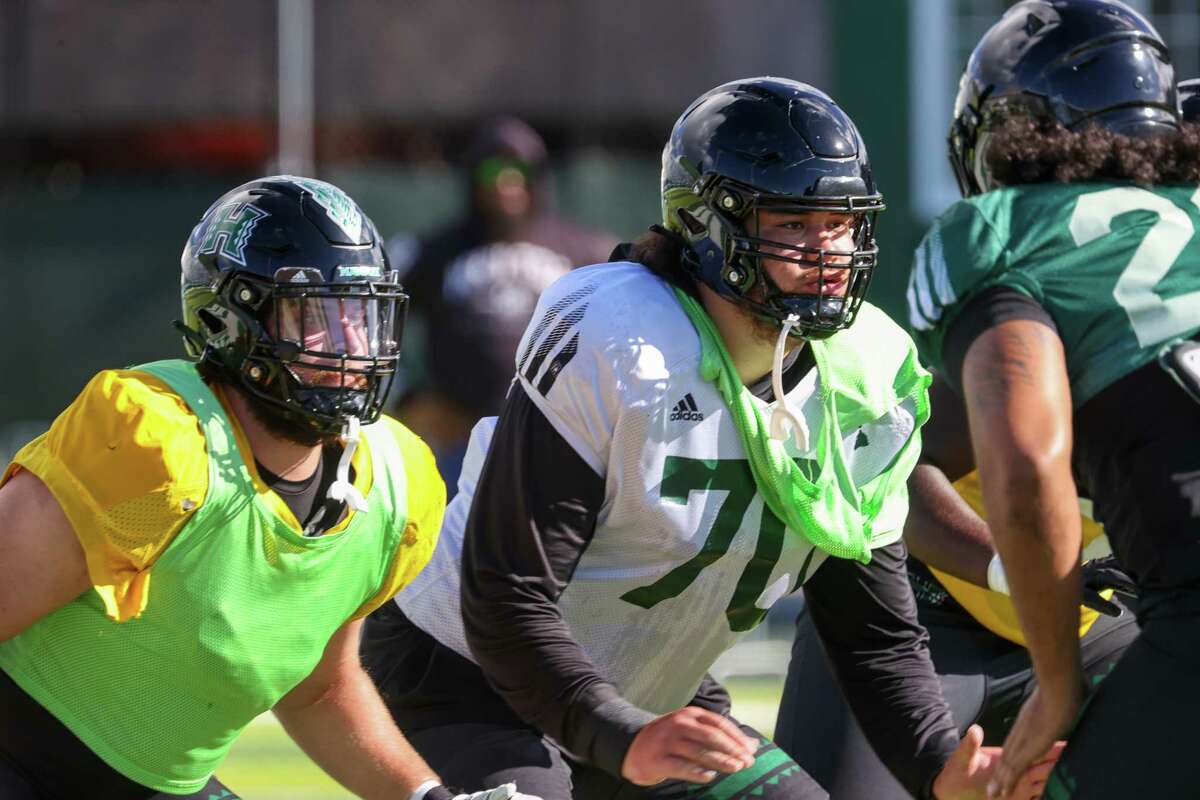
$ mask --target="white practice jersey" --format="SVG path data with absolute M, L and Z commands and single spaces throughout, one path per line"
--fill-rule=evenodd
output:
M 657 714 L 686 705 L 716 658 L 761 621 L 769 607 L 795 590 L 818 569 L 827 556 L 781 522 L 760 497 L 733 417 L 714 385 L 700 377 L 700 339 L 669 286 L 637 263 L 608 263 L 571 272 L 545 291 L 517 354 L 517 391 L 524 391 L 557 432 L 606 483 L 596 529 L 557 604 L 567 625 L 598 671 L 630 701 Z M 449 505 L 434 559 L 396 599 L 410 621 L 469 659 L 459 607 L 460 569 L 464 527 L 495 424 L 491 417 L 478 423 L 472 434 L 457 495 Z M 842 451 L 852 482 L 861 487 L 887 470 L 916 429 L 916 411 L 907 400 L 842 434 Z M 812 444 L 820 441 L 824 420 L 822 378 L 814 368 L 788 392 L 789 405 L 805 414 Z M 908 508 L 901 490 L 873 519 L 873 546 L 897 540 Z M 879 375 L 892 381 L 896 349 L 881 345 Z M 800 461 L 817 457 L 788 441 L 789 454 Z M 773 405 L 756 401 L 765 420 Z M 883 315 L 865 303 L 860 313 Z

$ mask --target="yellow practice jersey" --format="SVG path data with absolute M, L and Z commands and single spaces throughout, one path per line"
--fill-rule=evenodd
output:
M 982 625 L 998 635 L 1023 646 L 1025 642 L 1011 599 L 1007 596 L 959 579 L 930 567 L 930 571 L 953 597 Z M 1107 552 L 1107 542 L 1102 525 L 1083 514 L 1082 519 L 1082 535 L 1085 551 L 1089 556 L 1102 555 Z M 984 516 L 982 493 L 977 474 L 973 472 L 954 483 L 954 487 L 968 504 L 980 515 Z M 1080 620 L 1080 637 L 1085 634 L 1097 618 L 1098 613 L 1085 607 L 1081 607 Z M 1111 597 L 1111 591 L 1105 591 L 1104 596 Z
M 5 482 L 20 469 L 29 470 L 47 485 L 66 514 L 84 550 L 90 578 L 111 619 L 122 622 L 139 615 L 151 600 L 150 586 L 154 563 L 205 500 L 208 487 L 209 465 L 205 438 L 195 414 L 165 382 L 146 373 L 133 370 L 109 370 L 97 374 L 47 432 L 19 450 L 0 481 Z M 414 433 L 386 416 L 379 423 L 394 435 L 403 458 L 409 490 L 404 547 L 397 550 L 380 591 L 353 616 L 361 618 L 402 589 L 424 566 L 434 549 L 445 504 L 445 489 L 429 449 Z M 243 459 L 251 472 L 255 488 L 278 517 L 299 533 L 302 528 L 288 507 L 259 477 L 248 441 L 226 403 Z M 352 460 L 357 488 L 366 496 L 372 480 L 369 446 L 365 435 Z M 323 535 L 340 534 L 356 511 L 351 513 Z

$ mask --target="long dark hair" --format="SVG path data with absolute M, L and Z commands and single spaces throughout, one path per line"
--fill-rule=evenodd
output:
M 628 260 L 642 264 L 654 274 L 670 284 L 698 298 L 698 292 L 695 279 L 684 269 L 682 257 L 686 241 L 676 233 L 658 225 L 653 225 L 630 245 L 627 256 Z
M 998 125 L 987 147 L 987 165 L 996 181 L 1003 185 L 1042 183 L 1070 183 L 1126 181 L 1144 186 L 1168 184 L 1200 184 L 1200 127 L 1186 122 L 1178 132 L 1151 138 L 1125 136 L 1096 126 L 1071 131 L 1057 121 L 1015 115 Z

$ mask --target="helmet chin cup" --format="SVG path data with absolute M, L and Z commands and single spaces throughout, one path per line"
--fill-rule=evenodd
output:
M 339 432 L 349 417 L 361 418 L 367 410 L 368 392 L 361 390 L 318 387 L 301 387 L 293 390 L 297 402 L 315 415 L 328 418 L 332 428 L 336 419 L 336 430 L 330 430 L 331 434 Z
M 833 333 L 839 320 L 843 318 L 847 310 L 847 300 L 843 296 L 823 297 L 815 295 L 780 295 L 773 304 L 780 307 L 784 318 L 793 315 L 798 319 L 797 326 L 791 330 L 791 335 L 807 338 L 825 338 Z

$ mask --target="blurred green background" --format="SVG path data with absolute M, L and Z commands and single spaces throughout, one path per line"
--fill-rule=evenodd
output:
M 189 232 L 211 202 L 229 188 L 259 175 L 291 170 L 332 181 L 356 198 L 387 236 L 423 233 L 449 220 L 465 200 L 455 161 L 475 125 L 493 114 L 512 113 L 531 121 L 549 143 L 558 206 L 572 218 L 628 239 L 658 219 L 659 152 L 673 121 L 691 99 L 720 82 L 767 73 L 806 81 L 828 90 L 861 128 L 889 208 L 879 220 L 881 259 L 869 297 L 904 324 L 905 277 L 910 255 L 928 222 L 957 196 L 943 150 L 956 84 L 972 43 L 1009 4 L 1003 0 L 755 0 L 737 5 L 717 0 L 408 0 L 210 0 L 171 4 L 155 0 L 0 0 L 0 449 L 3 459 L 41 431 L 97 370 L 183 354 L 170 321 L 178 316 L 179 253 Z M 250 800 L 345 797 L 268 720 L 250 727 L 221 774 Z M 787 619 L 736 649 L 762 678 L 734 678 L 735 711 L 767 732 L 772 724 L 792 626 Z M 1180 78 L 1200 77 L 1200 0 L 1132 0 L 1155 21 L 1171 47 Z M 754 648 L 774 644 L 766 658 Z
M 888 208 L 879 221 L 881 257 L 869 297 L 904 324 L 905 277 L 911 253 L 928 221 L 957 196 L 943 148 L 958 78 L 971 45 L 1007 5 L 1006 0 L 761 0 L 733 6 L 720 0 L 692 0 L 685 14 L 670 0 L 513 0 L 383 3 L 372 0 L 217 0 L 166 4 L 153 0 L 5 0 L 0 3 L 0 277 L 0 457 L 55 415 L 96 370 L 182 353 L 170 321 L 177 316 L 178 255 L 192 226 L 216 197 L 244 180 L 278 171 L 302 172 L 338 183 L 360 202 L 387 236 L 423 233 L 449 219 L 465 199 L 455 161 L 477 123 L 504 112 L 524 117 L 544 135 L 550 147 L 558 204 L 570 217 L 628 239 L 658 219 L 657 179 L 660 150 L 673 121 L 691 99 L 720 82 L 756 74 L 786 75 L 826 89 L 850 114 L 864 134 Z M 1164 32 L 1181 78 L 1200 76 L 1200 0 L 1131 0 Z
M 95 371 L 182 353 L 170 321 L 178 315 L 178 256 L 190 229 L 215 197 L 245 180 L 274 171 L 298 171 L 339 183 L 370 213 L 385 236 L 420 234 L 447 221 L 463 204 L 463 184 L 455 163 L 477 123 L 501 112 L 525 117 L 543 134 L 550 146 L 558 205 L 570 217 L 628 239 L 658 219 L 659 152 L 674 119 L 698 93 L 733 78 L 769 73 L 805 80 L 826 90 L 857 120 L 889 208 L 879 220 L 881 256 L 869 297 L 902 322 L 909 257 L 928 221 L 957 196 L 943 150 L 956 84 L 972 43 L 1008 4 L 1003 0 L 760 0 L 735 6 L 716 0 L 692 0 L 685 15 L 669 0 L 516 0 L 380 3 L 373 0 L 220 0 L 175 4 L 144 0 L 5 0 L 0 3 L 0 277 L 0 456 L 6 455 L 66 405 Z M 1171 46 L 1179 77 L 1200 76 L 1200 0 L 1132 0 L 1155 21 Z

